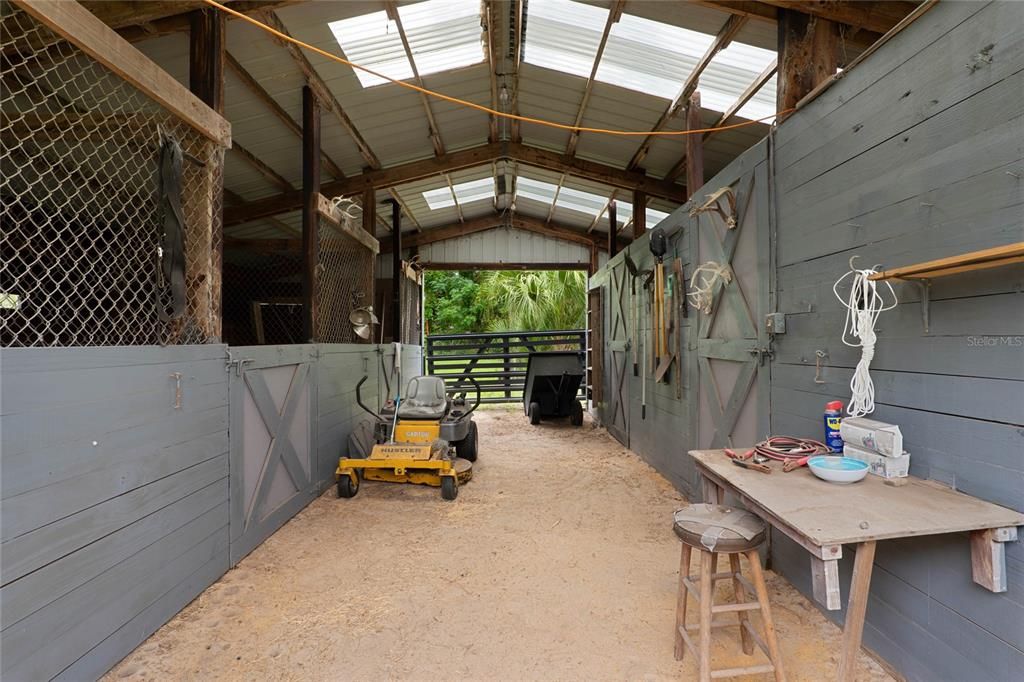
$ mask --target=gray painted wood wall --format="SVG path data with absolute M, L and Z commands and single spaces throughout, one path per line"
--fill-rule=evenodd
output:
M 778 128 L 771 161 L 775 212 L 757 228 L 773 231 L 775 267 L 768 280 L 778 310 L 786 313 L 787 333 L 776 337 L 771 372 L 771 432 L 821 437 L 823 404 L 830 399 L 848 400 L 850 378 L 860 352 L 840 342 L 844 313 L 831 288 L 855 254 L 860 267 L 880 264 L 890 268 L 1024 240 L 1024 3 L 943 1 Z M 877 392 L 875 417 L 902 425 L 915 476 L 937 480 L 978 497 L 1024 512 L 1024 265 L 933 280 L 929 334 L 923 331 L 918 292 L 909 285 L 896 284 L 900 306 L 881 315 L 872 373 Z M 1008 593 L 994 594 L 972 582 L 967 535 L 881 542 L 876 559 L 864 643 L 910 680 L 1022 680 L 1024 674 L 1024 541 L 1007 546 Z M 686 370 L 687 384 L 680 402 L 665 387 L 649 388 L 646 422 L 631 408 L 629 444 L 693 500 L 700 496 L 686 450 L 696 445 L 696 375 Z M 772 534 L 771 565 L 811 598 L 808 554 L 780 533 Z M 767 144 L 753 147 L 704 186 L 706 190 L 730 184 L 741 167 L 767 161 Z M 686 230 L 689 203 L 662 224 Z M 827 352 L 821 385 L 815 383 L 815 350 Z M 849 550 L 841 566 L 844 595 L 849 582 L 853 553 Z M 610 287 L 612 280 L 606 267 L 591 280 L 594 286 Z M 649 258 L 646 237 L 633 246 L 633 259 Z M 600 420 L 609 420 L 607 398 L 596 409 Z M 638 380 L 630 381 L 632 404 L 639 400 Z M 841 623 L 844 612 L 824 612 Z
M 0 520 L 1 677 L 12 680 L 97 679 L 229 569 L 229 374 L 225 369 L 229 349 L 223 345 L 167 347 L 4 349 L 0 355 Z M 369 404 L 375 404 L 379 391 L 377 346 L 321 345 L 316 347 L 317 417 L 317 480 L 320 491 L 332 485 L 334 469 L 358 413 L 353 388 L 365 366 L 371 368 L 366 393 Z M 419 347 L 403 348 L 405 378 L 419 372 Z M 172 374 L 181 372 L 181 408 L 175 409 L 176 381 Z M 382 350 L 393 357 L 391 345 Z

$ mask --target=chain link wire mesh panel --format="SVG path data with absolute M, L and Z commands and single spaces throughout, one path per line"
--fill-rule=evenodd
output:
M 302 274 L 302 259 L 300 250 L 266 252 L 226 246 L 224 253 L 224 338 L 227 343 L 238 346 L 305 343 L 303 336 Z
M 2 147 L 0 194 L 3 227 L 0 237 L 0 346 L 91 346 L 205 343 L 220 337 L 219 262 L 223 149 L 90 57 L 7 2 L 0 9 L 3 52 L 0 62 L 0 140 Z M 165 271 L 168 197 L 180 195 L 174 184 L 181 188 L 184 291 L 174 292 Z M 180 175 L 169 164 L 171 183 L 159 181 L 162 145 L 180 147 Z M 183 268 L 167 268 L 176 276 Z
M 328 343 L 356 343 L 372 340 L 376 326 L 368 325 L 359 328 L 367 335 L 361 338 L 350 318 L 353 311 L 372 306 L 374 299 L 374 270 L 375 255 L 371 250 L 343 232 L 330 220 L 321 216 L 319 223 L 319 261 L 317 269 L 318 341 Z M 362 230 L 357 216 L 340 213 L 341 219 L 346 221 L 351 229 Z

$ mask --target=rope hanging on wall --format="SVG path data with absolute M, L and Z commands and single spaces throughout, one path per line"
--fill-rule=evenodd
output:
M 834 294 L 847 310 L 842 339 L 848 347 L 862 347 L 862 355 L 855 369 L 850 385 L 852 395 L 847 408 L 848 415 L 858 417 L 874 412 L 874 388 L 869 370 L 874 354 L 876 341 L 875 324 L 881 312 L 895 308 L 898 301 L 890 283 L 883 280 L 892 302 L 888 304 L 878 290 L 877 282 L 870 280 L 870 276 L 878 272 L 878 267 L 859 270 L 854 267 L 855 256 L 850 259 L 850 270 L 836 281 L 833 288 Z M 847 278 L 852 278 L 849 294 L 844 299 L 839 290 L 841 285 Z
M 726 284 L 732 281 L 732 271 L 727 263 L 720 264 L 713 261 L 709 261 L 694 269 L 691 278 L 691 287 L 687 295 L 694 307 L 706 314 L 711 313 L 715 290 L 719 281 Z

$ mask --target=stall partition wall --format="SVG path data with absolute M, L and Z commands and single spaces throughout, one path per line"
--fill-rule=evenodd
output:
M 840 342 L 845 311 L 831 289 L 856 254 L 856 265 L 895 267 L 1024 240 L 1024 34 L 1024 3 L 941 2 L 776 129 L 773 139 L 748 150 L 663 223 L 687 264 L 687 276 L 711 254 L 700 251 L 716 225 L 688 213 L 722 186 L 742 190 L 749 169 L 763 169 L 772 192 L 755 196 L 756 231 L 758 283 L 743 279 L 751 262 L 739 246 L 732 262 L 757 329 L 758 342 L 738 327 L 699 338 L 704 314 L 691 311 L 683 326 L 688 338 L 681 398 L 673 385 L 648 385 L 647 420 L 634 408 L 616 413 L 616 375 L 611 370 L 630 335 L 621 331 L 605 345 L 604 392 L 596 413 L 610 432 L 660 470 L 693 500 L 700 497 L 686 450 L 718 442 L 708 399 L 719 400 L 719 416 L 730 413 L 730 389 L 743 366 L 703 361 L 716 350 L 749 342 L 749 350 L 767 347 L 773 354 L 760 362 L 749 394 L 758 400 L 741 408 L 732 441 L 740 446 L 770 432 L 821 437 L 823 403 L 849 397 L 849 381 L 860 352 Z M 924 326 L 920 291 L 910 283 L 894 283 L 901 305 L 880 317 L 872 372 L 877 392 L 875 417 L 902 425 L 913 474 L 1024 512 L 1024 313 L 1024 265 L 933 279 L 930 285 L 929 326 Z M 1017 680 L 1024 665 L 1024 552 L 1021 541 L 1007 546 L 1008 593 L 992 593 L 972 583 L 968 537 L 948 536 L 883 542 L 877 550 L 864 642 L 908 679 Z M 771 564 L 812 599 L 807 553 L 777 532 L 771 544 Z M 592 279 L 601 292 L 606 334 L 614 330 L 619 289 L 630 284 L 621 254 Z M 765 342 L 764 313 L 784 312 L 787 330 Z M 622 392 L 631 406 L 639 406 L 640 380 L 632 377 L 630 359 Z M 642 269 L 650 267 L 646 237 L 629 251 Z M 845 594 L 852 566 L 852 550 L 840 566 Z M 721 295 L 717 317 L 731 304 Z M 648 343 L 644 313 L 641 347 Z M 844 612 L 825 612 L 840 621 Z M 705 379 L 714 375 L 719 391 Z
M 354 385 L 365 373 L 364 401 L 373 408 L 383 393 L 382 366 L 392 373 L 393 348 L 364 345 L 319 345 L 236 347 L 212 344 L 173 347 L 19 348 L 0 351 L 0 429 L 2 433 L 0 516 L 2 586 L 0 590 L 2 675 L 6 679 L 90 679 L 101 675 L 331 484 L 337 459 L 362 411 L 355 404 Z M 401 357 L 407 378 L 418 372 L 420 348 L 406 346 Z

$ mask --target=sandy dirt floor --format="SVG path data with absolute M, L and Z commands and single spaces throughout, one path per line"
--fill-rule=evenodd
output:
M 532 428 L 519 410 L 479 411 L 480 453 L 474 480 L 461 487 L 456 502 L 443 502 L 436 488 L 365 481 L 355 499 L 337 499 L 332 488 L 211 587 L 108 674 L 107 679 L 284 680 L 677 680 L 696 679 L 697 669 L 690 655 L 681 663 L 673 659 L 673 628 L 679 545 L 671 529 L 671 513 L 686 502 L 658 473 L 587 421 L 581 429 L 554 422 Z M 833 680 L 841 632 L 785 581 L 769 571 L 768 585 L 788 677 L 792 680 Z M 749 664 L 752 659 L 741 654 L 735 627 L 714 632 L 715 667 Z M 877 663 L 862 653 L 858 680 L 890 680 Z M 723 581 L 716 602 L 732 595 Z

